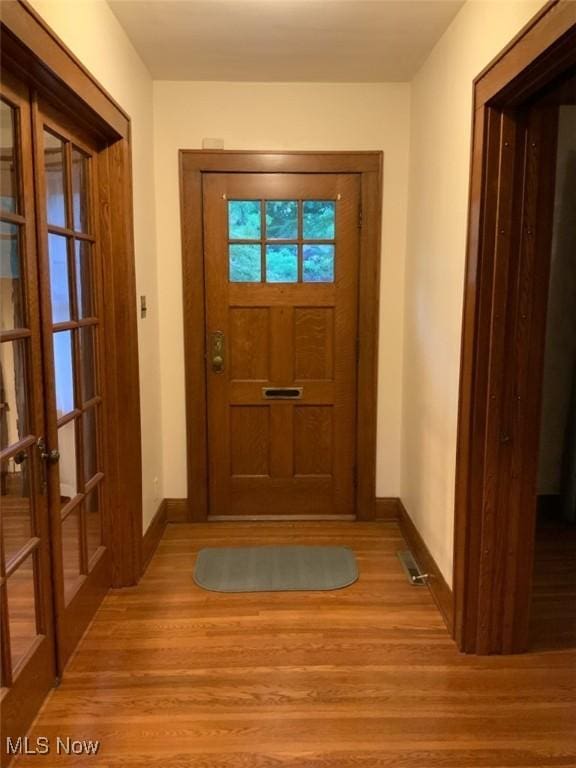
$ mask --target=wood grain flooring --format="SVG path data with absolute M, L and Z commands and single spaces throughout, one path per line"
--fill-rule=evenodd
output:
M 547 519 L 541 516 L 536 529 L 535 550 L 530 629 L 530 649 L 536 651 L 558 649 L 576 649 L 576 525 L 564 522 L 559 519 Z
M 459 655 L 426 588 L 409 586 L 395 555 L 404 545 L 396 523 L 281 523 L 170 524 L 144 577 L 137 587 L 109 593 L 70 664 L 60 687 L 49 697 L 30 735 L 101 739 L 102 747 L 97 757 L 30 757 L 18 760 L 17 766 L 97 766 L 101 768 L 535 768 L 576 765 L 576 652 L 564 650 L 504 657 L 478 657 Z M 205 545 L 283 543 L 346 544 L 354 549 L 360 565 L 360 580 L 345 590 L 319 593 L 284 593 L 229 595 L 202 591 L 191 581 L 196 552 Z

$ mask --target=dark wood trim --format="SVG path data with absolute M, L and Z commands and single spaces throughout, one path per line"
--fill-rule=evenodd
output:
M 356 515 L 359 520 L 370 520 L 374 518 L 375 510 L 377 428 L 375 415 L 377 411 L 379 318 L 380 284 L 381 224 L 383 189 L 383 153 L 378 153 L 374 158 L 379 168 L 362 171 L 361 195 L 362 225 L 360 239 L 360 257 L 358 314 L 358 336 L 359 342 L 357 376 L 357 434 L 356 438 L 357 456 L 357 472 Z
M 189 499 L 173 498 L 165 498 L 167 522 L 172 523 L 187 522 L 197 520 L 197 514 L 190 510 L 190 503 Z
M 514 314 L 514 287 L 525 267 L 513 264 L 518 243 L 522 242 L 516 184 L 523 184 L 527 128 L 522 122 L 526 101 L 576 63 L 576 3 L 561 0 L 547 4 L 513 41 L 475 80 L 466 274 L 464 296 L 456 470 L 454 568 L 454 635 L 460 650 L 478 653 L 522 651 L 527 631 L 527 604 L 530 589 L 533 531 L 532 515 L 527 513 L 515 520 L 511 502 L 512 478 L 520 477 L 525 499 L 533 479 L 528 476 L 533 461 L 523 451 L 518 430 L 516 442 L 506 439 L 520 409 L 511 405 L 511 387 L 524 388 L 528 376 L 534 386 L 525 401 L 536 409 L 538 378 L 521 366 L 520 358 L 525 353 L 537 364 L 536 349 L 524 352 L 519 345 L 509 346 L 527 332 L 511 324 Z M 534 311 L 529 336 L 533 345 L 539 344 L 538 306 Z M 524 288 L 531 297 L 537 269 L 532 271 Z M 541 223 L 537 237 L 542 247 L 546 238 Z M 540 263 L 550 257 L 542 251 Z M 550 183 L 542 179 L 541 190 Z
M 357 468 L 356 516 L 361 520 L 372 520 L 375 513 L 376 447 L 376 426 L 378 355 L 378 332 L 383 156 L 383 152 L 281 152 L 180 150 L 180 170 L 185 361 L 187 429 L 188 507 L 179 506 L 177 514 L 190 521 L 202 521 L 208 518 L 208 485 L 205 356 L 205 311 L 202 227 L 202 174 L 210 172 L 283 173 L 356 173 L 361 175 L 363 221 L 360 248 L 359 329 L 360 342 L 358 365 Z
M 207 392 L 205 373 L 205 285 L 203 251 L 202 194 L 202 169 L 190 168 L 185 155 L 180 153 L 180 190 L 182 242 L 184 340 L 187 455 L 187 493 L 191 512 L 186 511 L 186 519 L 193 521 L 207 520 L 208 512 L 207 414 L 206 400 Z
M 401 500 L 397 497 L 377 497 L 375 500 L 375 512 L 374 519 L 378 521 L 399 521 L 401 514 Z
M 180 153 L 180 171 L 205 173 L 206 172 L 231 173 L 235 172 L 250 173 L 363 173 L 381 171 L 383 153 L 379 151 L 362 151 L 356 152 L 304 151 L 232 150 L 204 150 L 182 149 Z
M 26 0 L 13 0 L 1 3 L 2 49 L 2 59 L 7 58 L 13 70 L 30 84 L 50 94 L 53 101 L 66 105 L 73 101 L 73 113 L 76 118 L 89 126 L 93 134 L 95 129 L 108 138 L 128 138 L 130 134 L 130 119 L 124 111 Z
M 399 525 L 403 536 L 422 572 L 428 574 L 427 585 L 450 633 L 453 633 L 453 594 L 450 588 L 407 511 L 402 501 L 398 498 L 399 518 Z
M 121 139 L 105 147 L 98 156 L 100 187 L 101 242 L 100 246 L 103 268 L 104 315 L 103 329 L 106 340 L 106 351 L 104 371 L 107 389 L 107 421 L 109 440 L 109 480 L 110 518 L 107 522 L 111 535 L 107 543 L 112 553 L 113 587 L 136 585 L 142 571 L 141 558 L 142 522 L 142 470 L 136 284 L 134 255 L 131 154 L 129 141 Z
M 167 501 L 165 498 L 160 504 L 142 539 L 142 554 L 141 558 L 142 566 L 142 573 L 144 574 L 163 536 L 167 523 Z
M 574 50 L 571 29 L 575 22 L 576 11 L 572 0 L 550 0 L 525 26 L 506 47 L 474 80 L 474 103 L 476 108 L 488 103 L 495 102 L 502 106 L 515 106 L 528 98 L 568 68 L 573 60 Z

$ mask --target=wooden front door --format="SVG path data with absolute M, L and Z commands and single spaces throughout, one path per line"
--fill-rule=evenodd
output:
M 360 182 L 355 174 L 213 174 L 205 174 L 203 184 L 207 338 L 206 370 L 208 401 L 209 509 L 210 517 L 299 517 L 355 514 L 357 318 Z

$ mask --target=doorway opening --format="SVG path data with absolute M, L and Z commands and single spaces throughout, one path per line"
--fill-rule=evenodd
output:
M 542 526 L 537 526 L 537 499 L 541 452 L 552 465 L 556 460 L 541 440 L 542 394 L 546 361 L 547 307 L 554 313 L 559 299 L 553 294 L 559 255 L 554 255 L 555 211 L 559 156 L 556 149 L 562 143 L 566 108 L 575 104 L 574 81 L 576 69 L 576 17 L 570 3 L 547 4 L 510 45 L 474 82 L 474 120 L 467 264 L 463 321 L 456 479 L 454 593 L 455 637 L 461 650 L 478 654 L 522 652 L 531 646 L 531 618 L 553 593 L 534 570 L 535 552 L 540 558 L 547 547 L 536 549 Z M 556 329 L 549 324 L 549 353 L 553 355 Z M 547 430 L 550 407 L 545 407 L 543 425 Z M 567 403 L 568 373 L 562 390 Z M 563 405 L 563 419 L 568 418 L 568 405 Z M 566 594 L 566 585 L 557 587 Z
M 558 102 L 554 203 L 542 386 L 537 492 L 534 568 L 529 636 L 529 648 L 534 651 L 558 647 L 576 648 L 576 328 L 574 317 L 576 302 L 576 97 L 576 79 L 572 78 L 557 91 L 548 94 L 547 100 Z

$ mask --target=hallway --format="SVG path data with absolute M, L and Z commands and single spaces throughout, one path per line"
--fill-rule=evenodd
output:
M 343 768 L 491 768 L 575 766 L 576 742 L 570 734 L 576 695 L 576 650 L 502 657 L 479 657 L 459 655 L 427 590 L 409 586 L 395 554 L 405 546 L 395 523 L 297 523 L 170 525 L 146 573 L 138 587 L 109 593 L 68 667 L 62 685 L 49 696 L 30 734 L 32 740 L 39 736 L 101 740 L 98 757 L 25 757 L 14 764 L 18 766 L 94 765 L 100 768 Z M 282 543 L 347 544 L 357 553 L 361 579 L 346 590 L 325 593 L 221 594 L 202 591 L 191 581 L 195 555 L 202 547 L 231 544 Z

